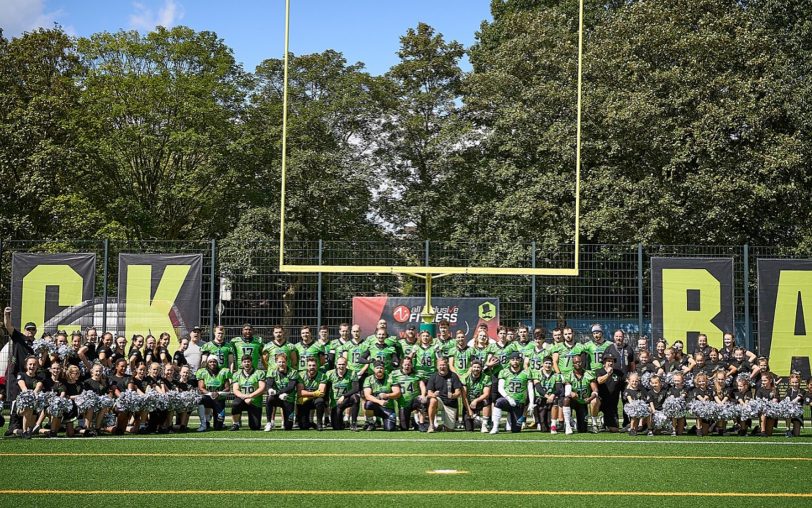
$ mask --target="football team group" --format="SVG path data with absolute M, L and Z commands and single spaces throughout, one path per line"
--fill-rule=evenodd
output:
M 426 432 L 461 429 L 493 434 L 534 429 L 548 433 L 620 432 L 652 434 L 749 434 L 769 436 L 780 420 L 786 420 L 786 436 L 798 436 L 804 419 L 797 408 L 811 403 L 797 373 L 790 375 L 783 395 L 778 390 L 780 379 L 770 372 L 768 360 L 736 345 L 734 334 L 723 334 L 723 348 L 709 347 L 706 335 L 699 335 L 694 351 L 686 352 L 682 341 L 649 343 L 645 337 L 630 345 L 621 329 L 607 339 L 600 324 L 591 327 L 591 341 L 578 341 L 571 327 L 555 328 L 549 341 L 543 329 L 499 327 L 494 338 L 483 324 L 470 337 L 441 320 L 436 336 L 410 325 L 401 338 L 388 334 L 386 320 L 379 321 L 375 334 L 363 338 L 360 325 L 341 324 L 334 340 L 325 325 L 314 336 L 310 327 L 302 326 L 298 343 L 289 343 L 281 326 L 273 327 L 273 338 L 266 342 L 246 323 L 240 336 L 227 340 L 224 327 L 215 327 L 212 339 L 202 343 L 198 327 L 170 355 L 168 332 L 156 337 L 133 336 L 129 349 L 126 337 L 88 330 L 84 334 L 59 332 L 36 339 L 36 325 L 28 322 L 20 333 L 11 323 L 11 311 L 7 307 L 4 318 L 14 346 L 8 395 L 13 402 L 7 436 L 94 436 L 99 434 L 187 432 L 190 415 L 199 415 L 199 431 L 241 428 L 244 412 L 251 430 L 263 430 L 263 408 L 266 416 L 265 431 L 274 430 L 280 412 L 282 429 L 415 430 Z

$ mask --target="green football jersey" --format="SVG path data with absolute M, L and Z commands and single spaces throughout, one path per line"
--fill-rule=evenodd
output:
M 198 369 L 195 374 L 198 381 L 203 379 L 205 387 L 209 391 L 220 391 L 224 389 L 227 382 L 231 379 L 232 375 L 230 370 L 226 368 L 221 368 L 217 373 L 213 375 L 205 368 L 201 369 Z
M 266 378 L 266 373 L 262 370 L 254 370 L 247 376 L 241 369 L 232 375 L 232 383 L 239 385 L 240 392 L 244 394 L 249 394 L 257 390 L 260 382 L 264 382 Z M 255 406 L 260 407 L 262 406 L 263 393 L 258 395 L 248 401 Z
M 488 352 L 487 346 L 483 348 L 478 347 L 474 347 L 470 348 L 471 350 L 471 355 L 470 360 L 479 359 L 483 364 L 483 369 L 487 360 Z
M 572 392 L 578 394 L 579 399 L 584 400 L 590 397 L 592 392 L 591 382 L 596 380 L 594 372 L 586 370 L 581 378 L 576 377 L 574 370 L 564 377 L 566 383 L 571 384 Z
M 228 342 L 224 342 L 218 345 L 215 341 L 211 341 L 204 344 L 201 348 L 201 353 L 203 354 L 214 355 L 219 361 L 221 366 L 228 367 L 229 365 L 229 357 L 234 357 L 235 363 L 239 364 L 240 359 L 237 359 L 233 344 Z
M 438 338 L 434 338 L 434 344 L 437 348 L 438 352 L 440 352 L 445 356 L 450 356 L 451 349 L 456 349 L 456 342 L 454 339 L 450 339 L 443 341 Z
M 510 353 L 514 351 L 514 344 L 510 343 L 500 346 L 497 342 L 490 344 L 487 348 L 487 353 L 494 356 L 498 359 L 498 363 L 490 368 L 491 372 L 494 376 L 498 377 L 501 371 L 506 367 Z
M 413 343 L 409 343 L 405 338 L 400 341 L 400 348 L 403 353 L 404 357 L 409 356 L 419 347 L 419 343 L 417 341 Z
M 573 371 L 573 358 L 582 354 L 583 352 L 583 344 L 579 343 L 575 343 L 572 347 L 569 347 L 563 342 L 554 346 L 551 352 L 559 354 L 558 364 L 559 370 L 562 374 L 567 374 Z
M 583 345 L 583 350 L 588 353 L 590 363 L 589 370 L 596 371 L 603 367 L 603 354 L 613 343 L 605 340 L 601 344 L 597 344 L 593 340 Z
M 299 373 L 298 380 L 297 382 L 303 385 L 304 390 L 309 391 L 313 391 L 317 390 L 322 383 L 326 383 L 325 374 L 316 370 L 315 376 L 311 377 L 305 372 L 303 373 Z
M 544 373 L 543 371 L 539 371 L 535 378 L 542 387 L 539 391 L 544 395 L 552 394 L 555 393 L 559 384 L 563 384 L 563 379 L 561 375 L 552 371 L 549 375 Z
M 315 358 L 317 362 L 317 366 L 321 368 L 322 362 L 320 357 L 323 353 L 323 348 L 319 343 L 314 341 L 309 344 L 305 344 L 302 342 L 295 344 L 294 347 L 298 354 L 298 361 L 297 370 L 301 373 L 305 372 L 308 358 Z
M 294 370 L 289 370 L 284 374 L 277 369 L 275 369 L 266 373 L 266 384 L 268 388 L 272 388 L 278 392 L 288 386 L 292 380 L 295 384 L 298 379 L 298 373 Z M 291 397 L 290 401 L 293 401 Z
M 529 368 L 533 371 L 539 371 L 542 369 L 544 358 L 551 356 L 550 350 L 542 348 L 539 352 L 537 349 L 535 344 L 531 344 L 530 347 L 526 348 L 524 352 L 525 359 L 529 359 Z
M 391 375 L 385 375 L 382 380 L 378 380 L 374 374 L 367 377 L 364 382 L 364 392 L 367 388 L 371 389 L 372 396 L 378 397 L 379 394 L 384 393 L 392 393 L 392 388 L 396 383 L 393 382 Z M 394 399 L 387 399 L 385 405 L 387 408 L 394 409 Z
M 356 373 L 360 371 L 365 366 L 360 361 L 364 354 L 368 349 L 368 344 L 364 341 L 357 344 L 351 340 L 344 345 L 342 349 L 342 354 L 347 358 L 348 364 L 348 369 Z
M 388 374 L 393 370 L 394 366 L 393 361 L 397 353 L 395 348 L 393 346 L 384 344 L 383 347 L 376 342 L 375 343 L 368 345 L 369 356 L 369 360 L 382 360 L 385 365 L 385 370 Z
M 415 369 L 421 377 L 422 379 L 427 380 L 436 370 L 436 358 L 438 353 L 437 346 L 432 344 L 427 347 L 421 345 L 415 350 L 414 365 Z
M 461 380 L 465 386 L 467 391 L 467 398 L 469 403 L 483 394 L 485 388 L 489 388 L 492 384 L 492 377 L 485 373 L 481 373 L 479 377 L 475 379 L 470 371 L 465 376 L 461 376 Z
M 337 407 L 337 400 L 352 389 L 352 384 L 358 380 L 357 375 L 348 369 L 343 377 L 339 376 L 337 370 L 334 369 L 327 372 L 325 376 L 325 381 L 329 384 L 330 390 L 330 403 L 331 407 Z
M 504 388 L 506 393 L 518 403 L 522 404 L 528 401 L 528 382 L 532 380 L 529 371 L 522 369 L 518 372 L 514 372 L 508 367 L 502 370 L 499 375 L 499 379 L 504 381 Z
M 473 348 L 468 347 L 466 346 L 463 350 L 455 346 L 449 353 L 453 366 L 459 376 L 461 377 L 469 371 L 473 353 L 474 353 Z
M 399 405 L 402 406 L 409 405 L 417 397 L 421 394 L 420 387 L 421 376 L 414 370 L 409 374 L 404 373 L 401 369 L 394 371 L 391 376 L 393 383 L 399 385 L 401 388 L 401 396 L 398 400 Z
M 252 357 L 252 364 L 254 369 L 258 369 L 260 366 L 261 355 L 263 346 L 262 338 L 258 337 L 252 337 L 251 340 L 246 341 L 243 337 L 236 337 L 232 339 L 231 344 L 234 349 L 236 357 L 236 363 L 239 365 L 243 356 L 247 355 Z
M 274 370 L 276 369 L 275 358 L 277 354 L 283 354 L 286 356 L 287 362 L 286 360 L 288 370 L 294 370 L 293 359 L 293 351 L 295 351 L 295 347 L 287 341 L 280 345 L 272 341 L 264 346 L 263 353 L 267 353 L 268 359 L 268 371 Z

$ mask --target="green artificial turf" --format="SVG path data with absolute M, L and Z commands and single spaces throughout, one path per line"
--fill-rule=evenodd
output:
M 442 503 L 451 506 L 590 506 L 610 504 L 654 506 L 767 506 L 811 506 L 812 498 L 779 497 L 786 493 L 812 493 L 812 436 L 808 430 L 799 438 L 694 437 L 599 435 L 552 436 L 535 432 L 490 436 L 477 433 L 357 432 L 274 431 L 267 433 L 243 430 L 162 436 L 37 439 L 2 439 L 0 448 L 0 504 L 4 506 L 151 506 L 161 502 L 171 506 L 243 506 L 257 504 L 280 506 L 344 506 L 364 502 L 378 505 L 421 506 Z M 691 497 L 689 493 L 761 493 L 769 497 Z M 634 492 L 683 493 L 678 496 L 642 497 Z M 454 469 L 467 472 L 459 475 L 428 474 L 436 469 Z M 81 491 L 74 494 L 48 492 L 36 495 L 29 490 Z M 170 491 L 178 494 L 133 494 L 146 491 Z M 594 492 L 588 495 L 564 495 L 561 491 Z M 317 493 L 279 494 L 282 489 Z M 529 495 L 516 494 L 529 491 L 560 492 Z M 107 494 L 110 490 L 128 491 L 124 494 Z M 87 494 L 92 489 L 106 494 Z

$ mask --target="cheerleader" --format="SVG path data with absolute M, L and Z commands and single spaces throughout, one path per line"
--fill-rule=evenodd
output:
M 785 399 L 799 404 L 803 407 L 804 400 L 807 395 L 800 387 L 801 378 L 799 373 L 793 372 L 789 378 L 789 387 Z M 786 432 L 786 437 L 799 437 L 802 424 L 802 415 L 801 418 L 793 418 L 786 421 L 788 429 Z
M 90 391 L 99 396 L 107 395 L 109 392 L 109 383 L 102 377 L 103 368 L 100 363 L 96 363 L 91 367 L 90 374 L 90 378 L 85 381 L 83 386 L 84 391 Z M 86 411 L 85 418 L 87 423 L 86 436 L 92 437 L 97 435 L 97 429 L 101 429 L 104 418 L 109 411 L 109 408 L 104 408 L 98 411 L 91 408 Z
M 122 356 L 116 359 L 114 363 L 113 372 L 108 378 L 108 387 L 109 393 L 113 398 L 118 399 L 128 388 L 130 379 L 126 372 L 128 365 L 126 357 Z M 123 434 L 126 429 L 129 418 L 129 414 L 114 407 L 117 422 L 115 426 L 107 429 L 108 431 L 117 435 Z
M 79 384 L 80 370 L 76 365 L 71 365 L 66 368 L 66 381 L 64 386 L 64 390 L 61 396 L 69 399 L 73 402 L 71 409 L 64 418 L 65 422 L 66 432 L 66 437 L 74 437 L 76 434 L 74 424 L 78 417 L 78 409 L 75 400 L 83 391 L 82 385 Z
M 147 365 L 151 365 L 153 363 L 157 361 L 158 354 L 157 349 L 157 342 L 154 336 L 150 334 L 148 334 L 145 339 L 145 345 L 143 355 L 143 360 Z
M 43 379 L 43 386 L 42 391 L 46 393 L 50 392 L 59 398 L 65 392 L 65 384 L 62 377 L 63 373 L 62 366 L 58 363 L 53 363 L 49 369 L 49 376 Z M 63 414 L 52 414 L 47 406 L 42 413 L 49 417 L 49 429 L 41 429 L 40 433 L 47 437 L 57 437 L 62 424 Z M 43 419 L 40 419 L 37 424 L 41 426 Z
M 664 360 L 660 363 L 660 369 L 658 372 L 660 376 L 667 376 L 667 375 L 681 370 L 680 362 L 676 360 L 676 355 L 675 351 L 673 347 L 665 348 L 664 356 Z
M 755 398 L 764 399 L 769 401 L 778 402 L 779 398 L 779 393 L 774 384 L 773 373 L 766 371 L 761 373 L 760 385 L 756 391 Z M 776 419 L 768 417 L 764 411 L 760 416 L 760 437 L 768 437 L 772 436 L 773 430 L 777 422 Z
M 653 421 L 653 416 L 655 412 L 662 411 L 665 400 L 669 394 L 663 387 L 661 376 L 653 375 L 650 379 L 651 388 L 646 394 L 646 399 L 649 404 L 650 411 L 651 413 L 652 423 L 649 427 L 648 436 L 653 436 L 655 432 Z
M 667 360 L 665 352 L 667 348 L 667 344 L 664 339 L 659 339 L 655 345 L 654 357 L 652 361 L 659 369 L 662 365 Z
M 108 371 L 112 369 L 113 363 L 112 357 L 113 353 L 113 335 L 109 332 L 105 332 L 102 336 L 101 344 L 99 346 L 97 350 L 97 359 L 102 366 Z
M 152 391 L 163 395 L 167 390 L 166 382 L 161 376 L 161 364 L 157 362 L 153 362 L 149 366 L 147 375 L 145 379 L 145 392 Z M 145 433 L 152 433 L 160 431 L 168 417 L 167 411 L 156 410 L 146 413 L 148 415 Z
M 713 377 L 713 385 L 711 390 L 713 397 L 713 401 L 720 407 L 726 406 L 730 400 L 730 391 L 726 383 L 726 374 L 725 370 L 715 370 Z M 718 420 L 711 426 L 710 431 L 712 433 L 714 428 L 719 436 L 723 436 L 725 431 L 726 421 L 722 419 Z
M 751 378 L 759 372 L 758 365 L 752 365 L 746 356 L 746 350 L 741 347 L 735 348 L 729 361 L 729 371 L 731 376 L 737 376 L 741 374 L 745 374 L 751 377 Z
M 173 360 L 172 356 L 169 351 L 169 347 L 171 336 L 168 332 L 162 332 L 159 337 L 157 347 L 157 356 L 156 360 L 163 365 L 172 364 Z M 173 375 L 174 378 L 174 372 Z
M 640 388 L 640 377 L 638 373 L 634 372 L 628 376 L 628 387 L 623 392 L 623 398 L 627 404 L 634 401 L 644 399 L 644 395 Z M 635 436 L 641 425 L 647 422 L 648 418 L 630 417 L 629 436 Z M 648 353 L 644 351 L 641 351 L 641 357 L 644 353 Z
M 135 374 L 129 379 L 127 389 L 131 391 L 134 391 L 140 395 L 144 395 L 146 390 L 146 385 L 145 381 L 147 373 L 147 366 L 143 363 L 141 363 L 135 367 Z M 147 411 L 140 411 L 132 415 L 132 420 L 125 430 L 129 433 L 135 434 L 146 430 L 145 423 L 147 415 Z
M 804 405 L 806 405 L 812 407 L 812 378 L 810 378 L 807 383 L 805 395 L 803 401 Z M 812 414 L 810 417 L 810 421 L 812 422 Z
M 172 382 L 172 389 L 179 392 L 188 392 L 193 389 L 193 385 L 191 377 L 191 371 L 189 365 L 185 365 L 179 369 L 178 380 Z M 188 411 L 176 412 L 176 419 L 177 425 L 171 429 L 178 432 L 187 432 L 188 428 L 188 421 L 190 416 Z
M 737 378 L 736 383 L 736 390 L 732 396 L 733 400 L 740 408 L 743 407 L 748 406 L 753 397 L 752 389 L 748 380 L 747 379 Z M 737 424 L 738 430 L 737 432 L 739 436 L 747 436 L 747 430 L 751 424 L 751 420 L 748 418 L 743 418 L 739 417 Z
M 712 394 L 708 387 L 708 382 L 709 382 L 707 374 L 701 371 L 694 378 L 694 382 L 695 386 L 691 394 L 691 400 L 698 401 L 707 402 L 712 400 Z M 697 417 L 696 420 L 696 434 L 701 437 L 707 435 L 709 430 L 709 422 L 701 418 Z M 697 355 L 702 355 L 702 353 L 697 353 Z
M 134 374 L 138 368 L 139 364 L 144 363 L 144 356 L 141 350 L 144 346 L 144 337 L 141 335 L 134 335 L 132 339 L 131 346 L 127 355 L 129 366 L 129 373 Z
M 684 374 L 679 371 L 675 371 L 672 376 L 672 386 L 668 391 L 668 395 L 673 397 L 682 399 L 687 404 L 691 395 L 690 390 L 684 386 Z M 685 432 L 686 418 L 684 417 L 672 418 L 672 425 L 673 427 L 672 436 L 681 435 Z
M 126 350 L 127 342 L 126 337 L 122 336 L 117 336 L 114 342 L 114 347 L 110 359 L 111 364 L 115 365 L 116 362 L 120 359 L 125 359 L 125 362 L 128 358 Z
M 25 365 L 25 371 L 18 374 L 16 380 L 20 393 L 28 391 L 32 391 L 38 394 L 42 389 L 42 380 L 38 378 L 37 373 L 39 366 L 39 361 L 34 355 L 26 357 Z M 33 408 L 25 408 L 17 411 L 18 414 L 22 416 L 22 429 L 15 430 L 15 435 L 20 435 L 24 438 L 30 439 L 32 436 L 32 432 L 35 422 L 35 417 Z

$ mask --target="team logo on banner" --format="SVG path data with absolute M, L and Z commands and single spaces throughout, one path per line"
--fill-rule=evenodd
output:
M 655 257 L 651 259 L 652 327 L 655 340 L 662 337 L 670 344 L 677 340 L 687 342 L 688 351 L 693 351 L 699 334 L 707 334 L 710 346 L 722 347 L 722 339 L 725 332 L 734 330 L 734 310 L 733 295 L 734 287 L 732 258 L 661 258 Z
M 809 358 L 812 354 L 812 260 L 758 259 L 758 333 L 760 354 L 769 357 L 771 370 L 781 375 L 787 375 L 792 370 L 800 371 L 804 379 L 810 378 L 810 362 Z
M 11 303 L 14 325 L 20 328 L 27 322 L 34 322 L 40 331 L 54 332 L 59 329 L 64 329 L 69 332 L 93 325 L 95 274 L 95 254 L 32 254 L 14 252 L 12 256 L 12 286 Z
M 421 298 L 409 297 L 353 297 L 353 323 L 360 325 L 364 336 L 373 334 L 379 319 L 386 319 L 390 335 L 403 336 L 408 325 L 418 326 L 422 321 L 422 312 L 425 301 Z M 499 300 L 495 298 L 433 298 L 432 303 L 436 313 L 435 321 L 448 320 L 453 334 L 457 330 L 463 330 L 470 339 L 479 323 L 487 323 L 489 335 L 494 337 L 499 323 Z
M 192 327 L 199 324 L 200 317 L 202 270 L 202 254 L 185 255 L 163 254 L 148 255 L 134 254 L 121 254 L 119 258 L 119 308 L 124 314 L 119 319 L 119 329 L 123 329 L 127 337 L 137 334 L 145 335 L 150 333 L 156 336 L 163 332 L 168 332 L 172 337 L 171 342 L 172 350 L 176 349 L 179 338 L 185 336 Z

